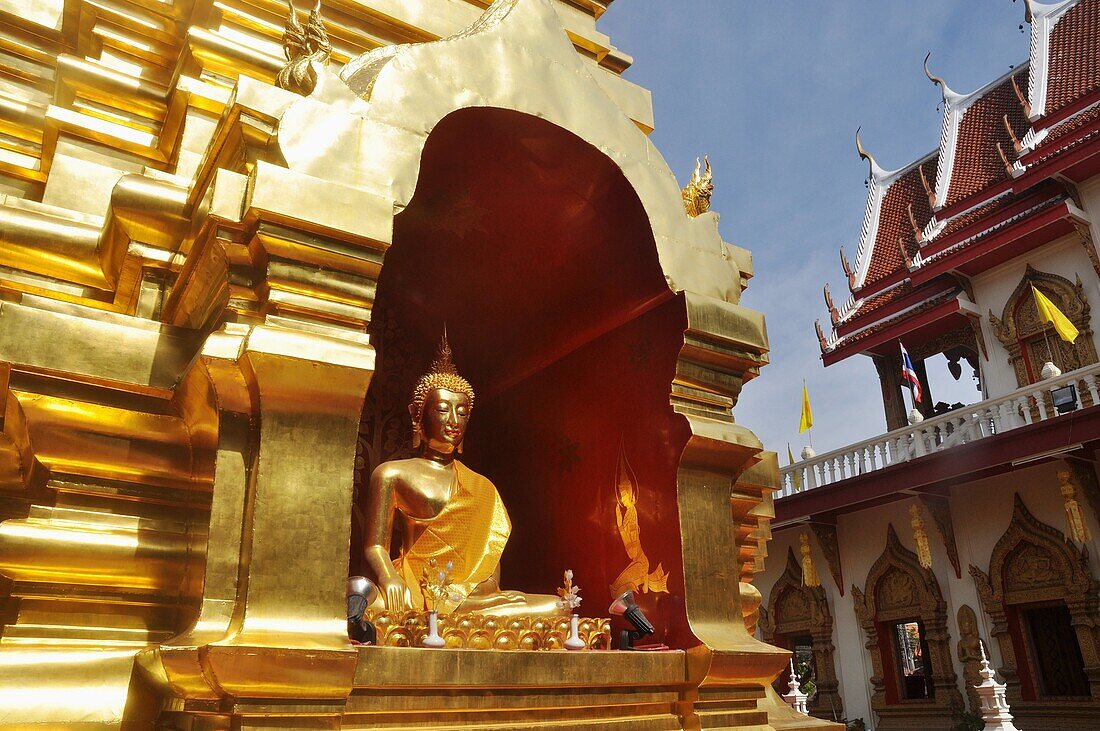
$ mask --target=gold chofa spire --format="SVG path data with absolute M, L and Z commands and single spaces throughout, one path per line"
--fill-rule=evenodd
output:
M 682 196 L 686 211 L 689 216 L 694 218 L 710 210 L 710 201 L 714 188 L 712 176 L 712 171 L 708 156 L 704 156 L 705 166 L 705 171 L 702 170 L 700 161 L 697 157 L 695 169 L 687 186 L 682 189 Z
M 475 398 L 475 393 L 470 383 L 459 374 L 454 363 L 445 327 L 439 347 L 427 372 L 417 382 L 412 396 L 411 412 L 413 419 L 413 433 L 414 447 L 419 445 L 420 432 L 419 428 L 422 421 L 424 404 L 428 394 L 431 390 L 441 388 L 464 394 L 468 397 L 471 412 Z

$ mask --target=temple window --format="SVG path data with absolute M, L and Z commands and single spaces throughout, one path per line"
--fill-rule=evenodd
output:
M 1100 661 L 1100 648 L 1096 631 L 1100 586 L 1090 570 L 1088 553 L 1066 539 L 1060 531 L 1037 520 L 1016 494 L 1012 521 L 992 551 L 988 573 L 974 566 L 970 568 L 983 608 L 992 621 L 991 632 L 1003 659 L 1000 670 L 1007 684 L 1008 699 L 1018 719 L 1041 718 L 1053 700 L 1069 711 L 1095 713 L 1100 707 L 1100 694 L 1095 669 Z
M 1071 614 L 1064 602 L 1058 602 L 1018 607 L 1017 617 L 1026 638 L 1028 660 L 1036 696 L 1040 698 L 1073 697 L 1088 697 L 1090 693 L 1081 650 L 1073 627 Z
M 1050 360 L 1065 373 L 1097 362 L 1098 358 L 1090 323 L 1090 308 L 1080 276 L 1074 282 L 1057 275 L 1038 271 L 1028 265 L 1023 277 L 1006 303 L 1000 318 L 989 312 L 989 318 L 995 336 L 1008 353 L 1019 387 L 1038 382 L 1044 362 Z M 1077 328 L 1080 334 L 1074 343 L 1065 342 L 1053 333 L 1052 326 L 1040 320 L 1031 288 L 1033 286 L 1049 298 Z
M 894 623 L 890 629 L 894 649 L 893 656 L 895 674 L 897 679 L 899 700 L 921 700 L 933 697 L 934 693 L 925 658 L 929 657 L 925 633 L 921 621 L 915 618 Z
M 864 589 L 852 586 L 853 605 L 867 639 L 866 647 L 873 667 L 871 705 L 880 722 L 876 728 L 887 729 L 914 728 L 935 713 L 951 714 L 951 708 L 964 707 L 951 658 L 945 601 L 934 573 L 921 566 L 915 553 L 902 546 L 892 525 L 888 528 L 886 547 L 869 572 Z
M 761 607 L 759 627 L 765 641 L 792 651 L 803 690 L 810 694 L 809 708 L 812 715 L 827 719 L 843 717 L 843 705 L 840 695 L 834 660 L 835 648 L 832 641 L 833 620 L 824 589 L 820 586 L 806 586 L 802 584 L 802 569 L 792 550 L 788 549 L 786 570 L 773 587 L 765 607 Z M 781 694 L 788 691 L 789 671 L 784 671 L 773 685 Z

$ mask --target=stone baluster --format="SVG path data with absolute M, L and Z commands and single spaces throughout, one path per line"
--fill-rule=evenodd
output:
M 1039 414 L 1039 421 L 1044 421 L 1048 419 L 1046 400 L 1047 393 L 1044 389 L 1034 393 L 1032 397 L 1035 399 L 1036 404 Z
M 910 434 L 913 456 L 919 457 L 924 456 L 927 452 L 927 446 L 925 442 L 923 429 L 919 428 L 915 428 Z
M 998 403 L 987 409 L 988 417 L 992 426 L 993 433 L 999 433 L 1006 430 L 1004 423 L 1004 403 Z
M 1100 404 L 1100 393 L 1098 393 L 1097 378 L 1095 374 L 1090 374 L 1085 376 L 1083 380 L 1085 385 L 1087 388 L 1091 398 L 1091 404 L 1094 405 Z
M 991 422 L 992 414 L 989 409 L 981 409 L 973 419 L 975 428 L 974 439 L 979 439 L 990 436 L 994 433 L 991 428 Z

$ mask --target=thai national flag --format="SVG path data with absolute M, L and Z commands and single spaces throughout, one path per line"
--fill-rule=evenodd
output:
M 903 344 L 901 344 L 902 366 L 902 371 L 901 376 L 903 380 L 911 384 L 911 392 L 914 400 L 917 402 L 922 402 L 922 388 L 920 382 L 914 369 L 909 355 L 906 351 Z

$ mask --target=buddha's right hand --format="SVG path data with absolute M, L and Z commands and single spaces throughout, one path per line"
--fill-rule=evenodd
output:
M 410 590 L 404 580 L 399 576 L 393 576 L 379 581 L 381 591 L 388 611 L 399 612 L 405 611 L 410 608 L 412 603 Z

